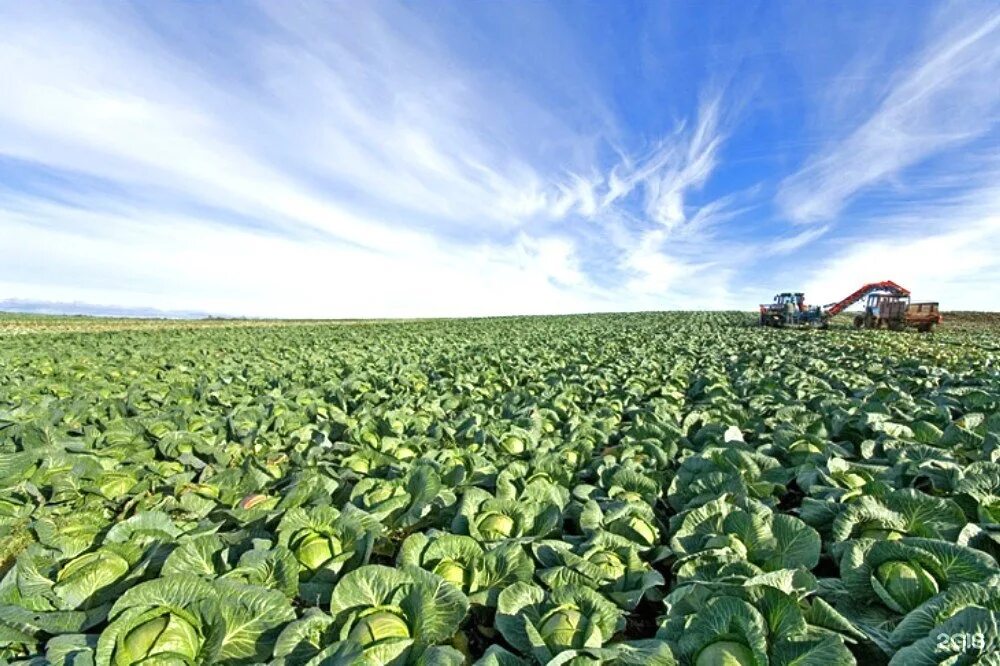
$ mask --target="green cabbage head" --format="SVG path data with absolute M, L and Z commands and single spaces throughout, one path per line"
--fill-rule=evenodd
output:
M 876 572 L 876 578 L 892 599 L 898 606 L 906 611 L 912 610 L 931 597 L 938 593 L 939 589 L 937 582 L 920 564 L 913 562 L 890 561 L 879 566 Z
M 735 641 L 724 640 L 711 643 L 700 651 L 695 661 L 695 666 L 752 666 L 756 663 L 752 651 L 745 645 Z
M 370 462 L 366 459 L 358 457 L 351 457 L 345 461 L 345 466 L 351 470 L 359 474 L 367 474 L 370 470 Z
M 376 487 L 364 496 L 364 502 L 367 507 L 373 507 L 394 497 L 401 495 L 405 493 L 405 489 L 399 486 L 386 483 Z
M 384 641 L 410 638 L 410 630 L 405 620 L 398 614 L 390 609 L 376 609 L 359 619 L 350 632 L 349 638 L 355 640 L 364 647 L 368 647 Z
M 54 591 L 72 608 L 79 607 L 97 591 L 119 580 L 128 573 L 130 566 L 127 560 L 106 548 L 75 557 L 61 568 L 57 575 Z
M 897 615 L 906 615 L 926 602 L 958 584 L 968 583 L 979 584 L 1000 573 L 995 560 L 985 552 L 939 539 L 903 537 L 896 540 L 877 540 L 858 539 L 845 542 L 840 560 L 840 576 L 851 603 L 861 608 L 870 606 L 877 612 L 879 604 Z
M 849 472 L 844 474 L 839 477 L 841 481 L 847 488 L 854 489 L 860 488 L 866 485 L 867 481 L 864 477 L 858 474 Z
M 156 656 L 156 663 L 192 663 L 198 655 L 202 644 L 202 639 L 194 626 L 184 619 L 171 613 L 167 613 L 141 623 L 120 639 L 114 653 L 114 666 L 128 666 Z
M 437 574 L 447 581 L 460 588 L 466 588 L 469 582 L 470 572 L 462 563 L 450 558 L 443 559 L 434 566 L 433 573 Z
M 587 559 L 590 563 L 597 566 L 606 579 L 611 580 L 616 580 L 621 578 L 626 574 L 627 570 L 626 564 L 620 556 L 614 552 L 609 550 L 599 550 Z
M 583 585 L 566 584 L 547 591 L 529 583 L 517 582 L 507 587 L 499 594 L 495 625 L 507 642 L 524 655 L 533 657 L 536 663 L 548 663 L 564 651 L 603 647 L 618 632 L 624 629 L 625 623 L 621 610 L 599 593 Z
M 902 538 L 903 534 L 895 530 L 885 529 L 878 527 L 866 527 L 860 531 L 860 537 L 879 540 L 898 540 Z
M 486 539 L 490 541 L 496 541 L 508 538 L 514 534 L 515 528 L 515 522 L 513 518 L 502 513 L 496 512 L 489 512 L 478 519 L 477 526 L 480 534 Z
M 425 646 L 445 643 L 454 637 L 469 610 L 469 600 L 459 588 L 444 583 L 438 576 L 413 566 L 391 567 L 380 565 L 366 565 L 345 574 L 338 582 L 331 593 L 330 614 L 340 627 L 338 638 L 359 644 L 366 656 L 363 663 L 404 663 L 395 659 L 417 641 Z M 362 663 L 336 661 L 335 663 Z
M 335 536 L 322 534 L 313 530 L 304 530 L 291 539 L 290 546 L 299 562 L 309 570 L 315 571 L 321 568 L 332 559 L 343 552 L 343 546 L 340 539 Z
M 539 632 L 548 647 L 557 653 L 566 650 L 578 647 L 582 647 L 588 632 L 589 622 L 580 610 L 571 605 L 564 605 L 551 610 L 543 617 L 539 627 Z
M 822 448 L 816 444 L 806 439 L 800 439 L 793 443 L 788 447 L 789 461 L 794 465 L 802 465 L 812 454 L 819 454 L 823 452 Z
M 514 434 L 507 434 L 500 441 L 500 448 L 506 453 L 510 455 L 519 455 L 523 453 L 525 449 L 525 444 L 524 440 L 521 436 Z

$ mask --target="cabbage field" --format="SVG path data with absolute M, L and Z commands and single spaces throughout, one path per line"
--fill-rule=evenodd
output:
M 1000 663 L 1000 327 L 991 315 L 951 318 L 933 335 L 833 328 L 829 331 L 764 329 L 753 325 L 757 315 L 734 313 L 641 314 L 407 322 L 143 322 L 0 316 L 0 663 L 24 665 L 310 664 L 806 666 Z

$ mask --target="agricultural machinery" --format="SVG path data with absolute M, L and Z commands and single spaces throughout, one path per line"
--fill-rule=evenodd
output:
M 911 303 L 909 290 L 891 281 L 884 281 L 866 284 L 840 301 L 823 306 L 807 306 L 802 292 L 782 293 L 775 296 L 773 303 L 760 305 L 760 325 L 782 327 L 788 325 L 811 326 L 819 328 L 827 328 L 830 319 L 861 300 L 866 299 L 864 311 L 854 317 L 854 328 L 887 328 L 900 331 L 908 325 L 926 333 L 943 320 L 937 302 Z
M 806 306 L 803 292 L 785 292 L 775 295 L 773 303 L 760 305 L 760 321 L 762 325 L 768 326 L 783 327 L 787 325 L 807 325 L 825 329 L 828 324 L 828 320 L 819 306 Z

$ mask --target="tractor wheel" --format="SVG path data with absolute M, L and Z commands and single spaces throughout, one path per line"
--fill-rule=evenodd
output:
M 865 325 L 865 317 L 862 315 L 857 315 L 854 317 L 853 324 L 855 329 L 862 329 Z
M 928 323 L 923 323 L 918 326 L 918 332 L 923 333 L 927 333 L 931 331 L 933 325 Z
M 905 324 L 900 320 L 890 320 L 888 323 L 888 328 L 893 331 L 901 331 L 905 329 Z

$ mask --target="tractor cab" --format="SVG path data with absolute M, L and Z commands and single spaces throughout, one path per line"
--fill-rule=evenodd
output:
M 803 292 L 786 292 L 775 295 L 774 300 L 774 305 L 783 310 L 787 309 L 790 304 L 795 310 L 802 311 L 806 310 Z
M 904 313 L 910 302 L 910 297 L 892 294 L 887 294 L 873 293 L 868 295 L 866 303 L 866 312 L 872 313 L 875 317 L 894 318 L 900 316 Z
M 855 328 L 880 328 L 885 327 L 894 330 L 899 330 L 903 328 L 907 311 L 910 303 L 910 296 L 908 295 L 880 292 L 875 292 L 867 295 L 863 314 L 857 315 L 854 321 Z
M 806 304 L 803 292 L 785 292 L 774 295 L 773 303 L 760 305 L 760 325 L 781 327 L 788 325 L 809 325 L 815 327 L 826 328 L 827 321 L 818 307 L 809 308 Z
M 915 327 L 922 332 L 927 332 L 942 321 L 937 302 L 912 303 L 909 295 L 876 292 L 868 295 L 865 304 L 864 312 L 855 317 L 853 325 L 857 328 L 888 328 L 892 330 L 901 330 L 907 326 Z

